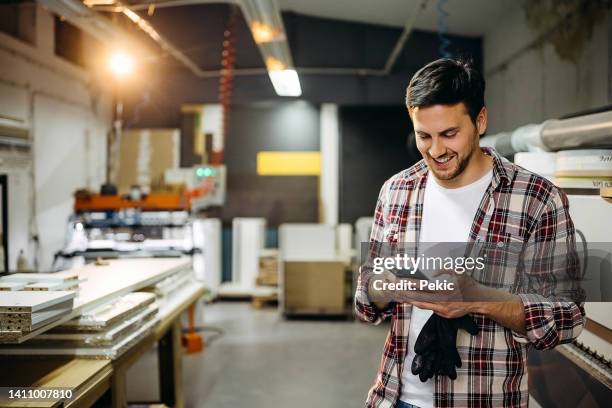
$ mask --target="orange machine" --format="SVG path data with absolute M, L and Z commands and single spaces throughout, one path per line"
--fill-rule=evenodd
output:
M 157 193 L 144 196 L 141 200 L 135 201 L 125 197 L 117 195 L 106 195 L 77 193 L 75 196 L 75 202 L 74 206 L 75 212 L 92 211 L 115 211 L 132 208 L 137 208 L 146 211 L 164 211 L 189 210 L 189 202 L 183 195 L 164 193 Z

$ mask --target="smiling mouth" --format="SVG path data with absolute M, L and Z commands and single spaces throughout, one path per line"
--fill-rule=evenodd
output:
M 445 164 L 452 159 L 453 156 L 444 156 L 446 157 L 438 158 L 433 158 L 432 156 L 432 160 L 438 164 Z

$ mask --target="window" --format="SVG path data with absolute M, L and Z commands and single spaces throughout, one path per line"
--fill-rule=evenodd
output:
M 79 66 L 84 67 L 85 65 L 85 60 L 83 50 L 83 34 L 81 30 L 58 16 L 55 16 L 55 54 Z
M 35 1 L 14 1 L 2 2 L 5 4 L 0 4 L 0 31 L 15 38 L 33 45 L 35 44 L 36 14 L 36 5 Z

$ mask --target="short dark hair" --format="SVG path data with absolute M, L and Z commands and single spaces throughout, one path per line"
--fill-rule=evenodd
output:
M 471 118 L 474 123 L 484 104 L 485 81 L 480 71 L 474 67 L 473 61 L 464 59 L 442 58 L 429 63 L 415 73 L 407 87 L 406 98 L 406 104 L 409 109 L 417 107 L 427 107 L 440 104 L 445 105 L 450 105 L 462 102 L 464 103 Z

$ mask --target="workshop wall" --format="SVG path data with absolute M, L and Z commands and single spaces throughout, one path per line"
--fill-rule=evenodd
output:
M 370 107 L 366 106 L 346 106 L 340 108 L 341 143 L 340 174 L 340 222 L 353 224 L 360 217 L 373 216 L 377 198 L 381 187 L 388 178 L 400 171 L 409 167 L 421 158 L 413 139 L 409 137 L 413 129 L 411 122 L 405 107 L 401 106 Z
M 293 101 L 280 103 L 275 102 L 239 105 L 232 107 L 231 122 L 226 140 L 225 161 L 227 168 L 227 199 L 222 211 L 222 218 L 225 225 L 229 225 L 234 217 L 266 217 L 269 227 L 275 227 L 284 222 L 318 222 L 318 176 L 262 176 L 257 174 L 257 153 L 263 151 L 319 151 L 319 107 L 304 101 Z
M 593 108 L 604 106 L 610 103 L 609 58 L 609 11 L 599 12 L 597 18 L 584 17 L 571 21 L 565 28 L 564 37 L 560 39 L 552 36 L 541 44 L 536 43 L 541 31 L 537 31 L 540 21 L 528 21 L 526 10 L 520 6 L 498 23 L 497 28 L 484 37 L 484 69 L 487 82 L 486 102 L 489 108 L 489 134 L 510 130 L 529 123 L 539 123 L 545 120 Z
M 73 202 L 72 195 L 77 188 L 89 188 L 98 190 L 105 177 L 106 155 L 106 135 L 111 125 L 111 101 L 109 95 L 96 88 L 85 69 L 56 56 L 54 50 L 54 17 L 38 5 L 31 30 L 35 35 L 35 46 L 0 32 L 0 81 L 3 86 L 23 95 L 23 108 L 27 112 L 31 144 L 30 150 L 19 155 L 7 152 L 12 158 L 0 163 L 0 173 L 9 174 L 9 267 L 14 270 L 19 250 L 23 249 L 31 267 L 37 258 L 41 271 L 50 268 L 54 253 L 62 248 L 68 218 L 72 211 Z M 38 247 L 33 239 L 38 235 Z

